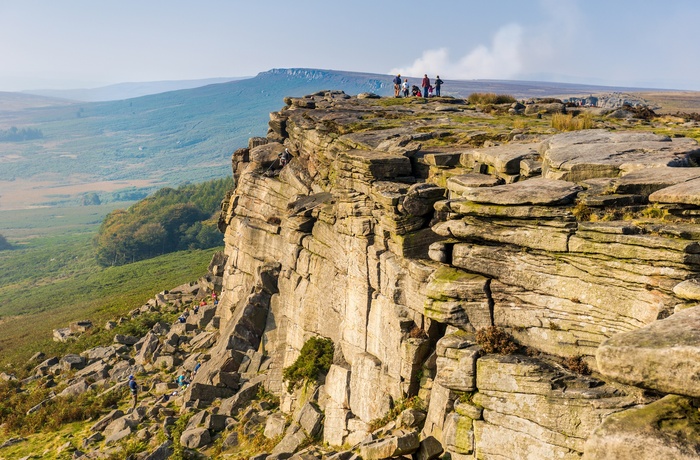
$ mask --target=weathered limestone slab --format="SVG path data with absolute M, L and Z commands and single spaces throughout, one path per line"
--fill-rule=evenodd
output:
M 700 157 L 700 146 L 692 139 L 674 139 L 650 133 L 611 132 L 603 130 L 584 130 L 554 135 L 542 144 L 540 150 L 543 160 L 543 177 L 562 180 L 577 181 L 599 177 L 617 177 L 622 173 L 645 168 L 670 166 L 675 167 L 690 166 L 691 162 Z
M 507 144 L 480 149 L 476 149 L 463 153 L 459 163 L 466 167 L 472 167 L 476 163 L 480 163 L 492 166 L 496 173 L 511 174 L 519 174 L 520 170 L 520 163 L 523 159 L 537 155 L 538 144 Z
M 477 361 L 477 382 L 478 392 L 473 395 L 472 401 L 483 408 L 483 418 L 486 423 L 475 424 L 477 451 L 480 455 L 491 454 L 511 458 L 506 452 L 525 452 L 535 448 L 541 456 L 532 458 L 574 458 L 582 453 L 585 440 L 604 418 L 630 404 L 633 399 L 622 396 L 616 388 L 600 384 L 601 382 L 562 371 L 537 359 L 518 356 L 486 355 Z
M 683 204 L 699 206 L 700 204 L 700 179 L 695 179 L 656 191 L 649 196 L 649 201 L 653 203 L 678 204 Z
M 473 454 L 474 449 L 474 441 L 473 420 L 468 417 L 464 417 L 454 412 L 447 415 L 444 428 L 444 443 L 447 451 L 465 455 Z
M 454 176 L 448 178 L 446 183 L 447 185 L 447 190 L 451 193 L 450 198 L 460 196 L 466 191 L 472 188 L 485 187 L 490 187 L 502 184 L 503 182 L 501 178 L 486 174 L 473 173 Z
M 451 390 L 466 392 L 470 392 L 476 390 L 476 364 L 477 360 L 482 354 L 481 349 L 470 335 L 461 333 L 447 335 L 438 341 L 436 348 L 437 359 L 436 362 L 437 370 L 435 382 Z
M 263 434 L 266 438 L 270 439 L 274 439 L 279 437 L 283 435 L 286 424 L 286 418 L 283 414 L 279 413 L 273 413 L 267 418 Z
M 491 241 L 550 251 L 563 252 L 567 251 L 569 238 L 574 232 L 577 226 L 574 222 L 541 221 L 519 220 L 514 219 L 508 220 L 485 219 L 474 217 L 465 217 L 459 220 L 450 220 L 439 223 L 433 227 L 433 231 L 439 235 L 446 237 L 454 237 L 464 240 Z
M 613 380 L 662 392 L 696 397 L 700 397 L 700 308 L 696 307 L 680 311 L 665 319 L 655 322 L 644 328 L 616 335 L 601 344 L 596 355 L 600 372 Z
M 558 314 L 574 329 L 593 340 L 582 345 L 597 346 L 603 337 L 608 337 L 615 333 L 639 328 L 656 320 L 660 312 L 670 310 L 677 302 L 677 298 L 671 294 L 671 289 L 689 274 L 687 270 L 670 268 L 668 263 L 649 264 L 629 263 L 602 255 L 595 257 L 572 254 L 548 254 L 535 251 L 524 252 L 507 247 L 481 246 L 462 243 L 453 247 L 453 265 L 494 279 L 491 288 L 495 303 L 494 314 L 498 326 L 499 308 L 503 308 L 505 315 L 512 301 L 506 294 L 496 300 L 495 281 L 501 282 L 505 294 L 514 292 L 523 298 L 533 297 L 534 301 L 524 303 L 545 306 L 557 306 Z M 536 319 L 529 318 L 529 325 L 537 325 Z M 556 347 L 556 342 L 550 342 L 550 347 Z M 545 341 L 536 347 L 544 346 Z M 549 315 L 543 311 L 544 318 Z
M 698 410 L 688 399 L 678 396 L 670 395 L 643 407 L 629 409 L 609 416 L 603 422 L 588 439 L 585 445 L 583 460 L 605 460 L 613 458 L 617 460 L 645 460 L 668 459 L 686 460 L 697 459 L 700 452 L 700 423 L 698 419 Z
M 353 413 L 362 420 L 368 423 L 375 419 L 383 417 L 390 409 L 390 396 L 386 393 L 386 389 L 382 383 L 383 379 L 382 366 L 382 362 L 375 357 L 368 353 L 363 353 L 356 356 L 353 364 L 350 382 L 350 407 Z
M 545 219 L 550 220 L 573 221 L 577 220 L 568 208 L 539 206 L 507 206 L 493 205 L 478 203 L 461 199 L 436 203 L 436 207 L 444 203 L 449 207 L 449 211 L 458 214 L 471 216 L 494 217 L 512 219 Z
M 443 441 L 443 432 L 444 422 L 447 414 L 452 410 L 456 395 L 453 391 L 434 381 L 432 388 L 426 419 L 421 436 L 424 438 L 428 436 L 433 436 L 439 441 Z
M 418 449 L 420 445 L 418 433 L 413 431 L 400 431 L 393 435 L 388 437 L 362 444 L 358 447 L 359 455 L 365 460 L 380 460 L 412 453 Z
M 594 224 L 581 223 L 578 230 L 569 240 L 569 250 L 573 252 L 602 254 L 622 259 L 637 259 L 645 261 L 663 261 L 674 262 L 678 264 L 687 264 L 700 265 L 700 243 L 691 240 L 646 234 L 629 234 L 633 233 L 640 233 L 641 230 L 617 233 L 620 228 L 619 224 L 594 223 Z M 631 228 L 626 225 L 625 229 Z
M 510 184 L 466 190 L 463 194 L 464 199 L 479 203 L 516 206 L 521 205 L 542 205 L 547 206 L 569 204 L 583 188 L 573 183 L 562 180 L 555 180 L 544 178 L 537 178 Z
M 410 159 L 406 157 L 377 151 L 355 150 L 342 152 L 338 156 L 338 160 L 339 176 L 371 182 L 375 180 L 383 180 L 390 179 L 411 174 L 411 168 Z
M 633 171 L 621 177 L 614 180 L 614 193 L 619 194 L 634 194 L 647 196 L 659 190 L 689 181 L 696 179 L 700 179 L 700 168 L 658 167 L 660 168 L 647 168 Z
M 331 365 L 325 380 L 325 390 L 327 395 L 340 407 L 348 409 L 349 405 L 350 383 L 350 370 L 336 365 Z
M 464 329 L 482 328 L 491 325 L 491 316 L 488 292 L 488 281 L 485 277 L 466 272 L 462 270 L 450 267 L 441 267 L 431 276 L 426 289 L 426 297 L 424 313 L 427 317 Z

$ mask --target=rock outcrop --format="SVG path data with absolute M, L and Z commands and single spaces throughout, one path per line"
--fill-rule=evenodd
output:
M 261 343 L 271 362 L 264 386 L 283 398 L 282 408 L 291 413 L 306 401 L 284 389 L 281 371 L 295 360 L 307 338 L 318 335 L 331 339 L 345 362 L 330 368 L 316 402 L 325 413 L 323 439 L 332 445 L 352 444 L 370 435 L 369 425 L 412 396 L 422 395 L 428 412 L 417 440 L 393 430 L 357 448 L 362 457 L 383 458 L 419 451 L 419 441 L 430 439 L 457 458 L 606 458 L 586 441 L 594 435 L 606 443 L 605 423 L 669 393 L 697 397 L 688 382 L 697 370 L 692 359 L 694 310 L 673 313 L 691 303 L 673 288 L 700 276 L 696 189 L 700 146 L 691 139 L 674 139 L 652 134 L 590 130 L 542 137 L 539 142 L 478 147 L 479 139 L 445 115 L 430 119 L 430 105 L 401 105 L 391 111 L 373 99 L 350 99 L 334 91 L 313 95 L 314 106 L 291 99 L 283 110 L 271 116 L 270 133 L 293 153 L 292 162 L 273 177 L 263 175 L 263 162 L 238 163 L 239 181 L 225 214 L 227 264 L 219 316 L 233 319 L 261 288 L 260 271 L 273 262 L 279 263 Z M 521 348 L 519 354 L 504 356 L 485 353 L 473 333 L 493 327 L 507 331 Z M 465 139 L 464 146 L 434 147 L 442 136 Z M 591 215 L 619 212 L 637 216 L 630 219 L 589 219 Z M 655 219 L 647 210 L 656 206 L 675 219 Z M 696 434 L 700 428 L 695 417 L 689 417 L 686 428 Z M 677 330 L 689 330 L 683 343 L 672 343 Z M 670 367 L 682 374 L 673 382 Z M 456 111 L 469 111 L 456 100 Z M 696 447 L 676 445 L 679 451 Z
M 132 372 L 151 379 L 154 393 L 130 414 L 112 412 L 92 428 L 107 439 L 93 441 L 105 446 L 149 428 L 148 412 L 177 447 L 206 453 L 218 439 L 221 452 L 257 458 L 352 458 L 379 459 L 411 455 L 426 460 L 448 453 L 452 459 L 521 459 L 692 458 L 700 453 L 698 336 L 700 257 L 699 146 L 694 140 L 652 134 L 590 130 L 560 134 L 545 132 L 496 133 L 463 122 L 465 116 L 484 121 L 489 116 L 451 98 L 388 105 L 375 97 L 352 98 L 338 91 L 325 91 L 302 98 L 287 98 L 285 108 L 271 115 L 268 138 L 256 138 L 233 155 L 235 190 L 226 198 L 219 223 L 227 245 L 195 292 L 184 288 L 159 295 L 161 308 L 182 308 L 216 290 L 219 302 L 176 324 L 155 325 L 143 338 L 116 337 L 114 346 L 39 364 L 35 373 L 44 376 L 65 371 L 90 373 L 63 391 L 87 391 L 93 379 L 124 379 Z M 295 387 L 283 371 L 299 359 L 304 345 L 313 336 L 333 341 L 333 358 L 321 375 Z M 192 370 L 196 362 L 203 363 L 185 390 L 155 377 L 161 371 L 173 375 Z M 293 156 L 281 169 L 275 156 L 286 147 Z M 257 436 L 267 444 L 250 452 L 246 439 Z M 151 444 L 151 452 L 172 452 L 172 444 Z M 184 414 L 195 414 L 175 433 L 175 419 Z

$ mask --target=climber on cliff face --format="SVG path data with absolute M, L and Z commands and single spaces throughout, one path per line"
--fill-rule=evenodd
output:
M 278 155 L 278 159 L 281 167 L 283 168 L 290 161 L 291 157 L 291 155 L 288 149 L 286 147 L 284 151 L 279 153 Z

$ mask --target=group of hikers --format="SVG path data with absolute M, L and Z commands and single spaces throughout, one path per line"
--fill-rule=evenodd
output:
M 415 85 L 411 86 L 410 92 L 411 96 L 428 98 L 434 96 L 439 97 L 441 94 L 441 87 L 444 82 L 440 79 L 439 75 L 437 75 L 432 85 L 430 80 L 425 73 L 421 83 L 421 88 Z M 401 74 L 399 74 L 393 79 L 394 87 L 394 97 L 409 97 L 409 85 L 407 77 L 402 80 Z
M 190 382 L 193 380 L 201 366 L 200 362 L 196 362 L 194 369 L 190 372 L 190 376 L 189 380 L 185 375 L 181 374 L 176 378 L 176 382 L 180 390 L 186 389 Z M 137 383 L 134 375 L 130 375 L 127 384 L 131 394 L 132 404 L 132 409 L 136 407 L 138 400 L 139 385 Z M 185 323 L 190 314 L 187 308 L 179 317 L 177 321 L 181 323 Z M 193 307 L 193 313 L 197 314 L 200 308 L 207 305 L 206 299 L 202 299 L 201 302 Z M 214 305 L 218 305 L 218 299 L 216 291 L 212 291 L 211 298 Z M 167 401 L 170 395 L 163 395 L 163 400 Z M 178 393 L 176 391 L 173 395 Z

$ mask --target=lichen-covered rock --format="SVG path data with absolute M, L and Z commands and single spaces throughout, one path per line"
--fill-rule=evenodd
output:
M 207 445 L 211 443 L 211 437 L 208 430 L 205 428 L 193 428 L 188 430 L 183 431 L 179 441 L 182 446 L 192 449 L 196 449 Z
M 544 178 L 538 178 L 516 183 L 476 189 L 465 191 L 462 195 L 464 199 L 478 203 L 482 203 L 498 205 L 558 205 L 571 203 L 575 197 L 583 188 L 573 183 L 560 180 L 552 180 Z
M 642 460 L 671 459 L 684 460 L 697 459 L 700 454 L 700 419 L 697 408 L 688 399 L 679 396 L 669 395 L 660 400 L 642 407 L 633 408 L 611 415 L 605 419 L 585 443 L 584 460 L 604 460 L 612 458 L 619 460 Z
M 600 346 L 596 355 L 600 372 L 611 379 L 628 384 L 656 390 L 662 392 L 696 397 L 700 397 L 700 306 L 680 311 L 667 318 L 651 324 L 643 328 L 613 336 Z
M 383 439 L 375 440 L 362 444 L 357 448 L 360 457 L 366 460 L 377 460 L 386 459 L 412 453 L 416 451 L 420 445 L 418 433 L 413 431 L 400 431 Z
M 689 205 L 700 206 L 700 179 L 695 179 L 675 185 L 659 190 L 649 195 L 649 201 L 653 203 L 688 204 Z
M 536 359 L 517 356 L 486 355 L 477 361 L 477 391 L 471 399 L 483 409 L 483 420 L 474 421 L 475 443 L 476 449 L 483 454 L 509 458 L 512 452 L 524 452 L 520 458 L 536 455 L 532 458 L 577 458 L 582 454 L 585 440 L 607 415 L 618 411 L 630 404 L 634 399 L 622 395 L 614 388 L 592 379 L 573 375 Z
M 544 142 L 540 149 L 543 159 L 543 177 L 562 180 L 577 181 L 598 177 L 617 177 L 622 173 L 645 168 L 654 168 L 668 166 L 679 167 L 688 166 L 700 156 L 700 145 L 694 140 L 685 138 L 675 139 L 650 133 L 616 133 L 599 129 L 575 131 L 556 135 Z

